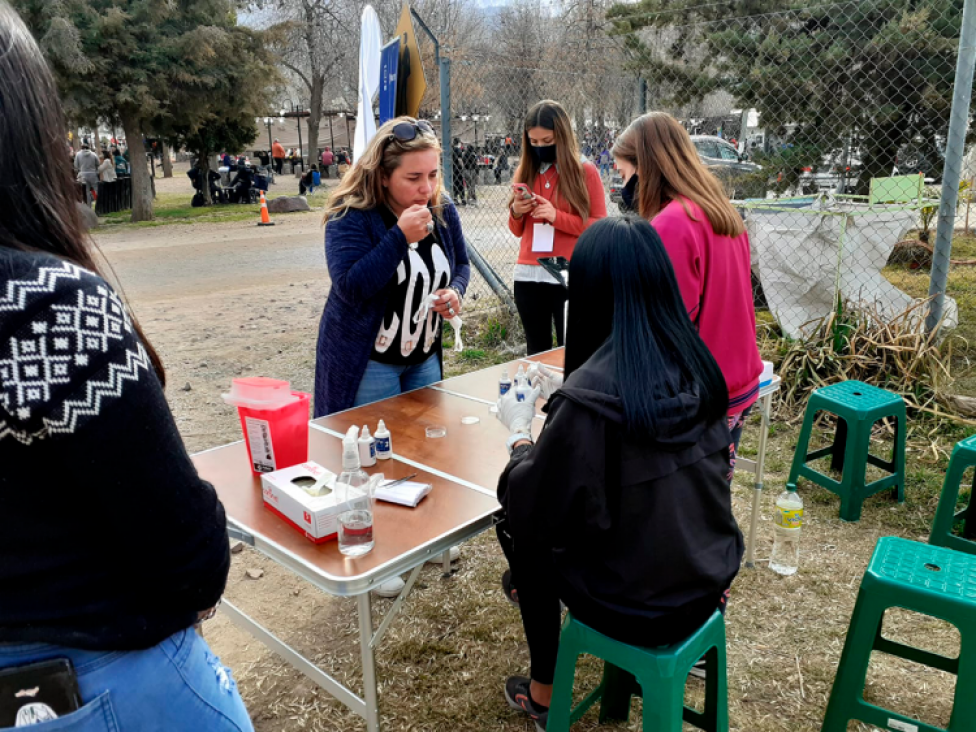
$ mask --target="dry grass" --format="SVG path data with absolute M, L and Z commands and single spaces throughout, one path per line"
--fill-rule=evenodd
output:
M 765 566 L 772 540 L 771 500 L 784 487 L 799 428 L 789 420 L 778 417 L 772 428 L 756 569 L 743 569 L 735 583 L 728 615 L 731 728 L 743 732 L 812 732 L 819 730 L 861 577 L 878 537 L 893 534 L 925 542 L 941 485 L 948 450 L 968 429 L 949 426 L 933 437 L 938 449 L 928 451 L 924 440 L 909 444 L 907 501 L 898 505 L 882 494 L 867 501 L 859 524 L 839 522 L 837 498 L 804 482 L 800 489 L 807 506 L 800 572 L 789 579 L 773 574 Z M 464 545 L 457 573 L 443 580 L 438 568 L 428 567 L 377 654 L 381 712 L 387 731 L 448 732 L 483 730 L 530 732 L 528 720 L 509 710 L 501 693 L 505 677 L 528 669 L 528 656 L 517 611 L 503 600 L 498 584 L 505 562 L 490 533 Z M 274 319 L 250 322 L 219 359 L 214 353 L 221 333 L 210 333 L 213 312 L 230 312 L 235 294 L 223 301 L 171 302 L 142 317 L 151 336 L 169 362 L 172 385 L 193 381 L 192 393 L 171 389 L 169 394 L 192 451 L 240 438 L 236 418 L 216 396 L 233 374 L 262 372 L 292 379 L 297 388 L 310 389 L 314 339 L 320 303 L 306 304 L 280 314 L 294 327 L 276 329 Z M 354 602 L 326 596 L 249 549 L 235 557 L 226 596 L 357 691 L 361 691 Z M 205 630 L 212 646 L 233 669 L 258 732 L 365 730 L 364 722 L 219 615 Z M 940 673 L 879 657 L 869 676 L 868 698 L 934 722 L 946 722 L 954 681 Z M 499 351 L 499 325 L 487 319 L 465 335 L 468 351 L 448 361 L 451 374 L 511 357 Z M 913 616 L 894 619 L 891 630 L 942 648 L 959 644 L 953 632 L 928 619 Z M 959 300 L 967 339 L 976 327 L 976 290 L 971 269 L 950 275 L 950 292 Z M 292 307 L 311 294 L 304 286 L 270 294 L 278 300 L 250 304 L 275 314 L 274 307 Z M 740 475 L 734 487 L 734 509 L 741 526 L 748 526 L 752 486 Z M 928 279 L 915 272 L 891 270 L 889 278 L 902 277 L 912 295 L 924 295 Z M 742 455 L 755 457 L 757 429 L 755 418 L 744 434 Z M 179 319 L 183 327 L 156 338 L 163 318 Z M 585 661 L 580 685 L 599 676 L 597 663 Z M 596 729 L 596 715 L 593 711 L 574 730 Z M 265 569 L 260 580 L 244 579 L 245 568 Z M 636 714 L 627 725 L 601 729 L 640 729 Z M 389 601 L 376 600 L 377 615 L 387 611 Z M 693 680 L 689 696 L 699 699 L 701 687 Z
M 760 525 L 756 569 L 742 570 L 734 585 L 728 617 L 730 698 L 732 729 L 753 732 L 819 729 L 861 577 L 878 537 L 893 534 L 924 541 L 934 508 L 940 467 L 915 454 L 906 504 L 900 505 L 881 495 L 867 501 L 862 521 L 853 525 L 839 521 L 837 500 L 827 492 L 807 485 L 801 489 L 808 506 L 800 573 L 790 579 L 777 576 L 764 566 L 771 544 L 770 498 L 783 488 L 796 434 L 794 429 L 778 427 L 773 435 L 764 515 Z M 465 545 L 457 573 L 444 580 L 438 568 L 428 567 L 378 653 L 382 714 L 388 730 L 530 730 L 525 719 L 507 709 L 501 690 L 506 675 L 525 672 L 529 661 L 517 612 L 504 601 L 498 588 L 505 561 L 490 534 Z M 329 598 L 291 577 L 266 594 L 260 585 L 283 571 L 249 551 L 235 559 L 235 580 L 245 567 L 261 566 L 269 574 L 258 582 L 233 581 L 228 597 L 359 690 L 354 602 Z M 242 666 L 228 657 L 228 647 L 245 638 L 218 619 L 219 635 L 213 645 L 233 666 L 258 731 L 364 729 L 363 723 L 267 651 Z M 953 681 L 944 674 L 879 657 L 869 677 L 869 697 L 934 722 L 947 721 Z M 913 640 L 924 634 L 928 647 L 959 647 L 956 635 L 930 619 L 913 616 L 896 619 L 892 632 Z M 736 479 L 734 509 L 741 525 L 747 526 L 751 487 L 740 477 Z M 590 660 L 580 665 L 583 673 L 578 689 L 598 679 L 599 667 Z M 743 455 L 755 453 L 756 427 L 745 431 Z M 596 729 L 595 710 L 574 729 Z M 627 725 L 600 729 L 639 729 L 639 714 Z M 700 681 L 689 682 L 690 696 L 700 696 Z M 385 612 L 389 602 L 376 600 L 377 614 Z
M 728 616 L 731 729 L 752 732 L 819 730 L 861 577 L 878 537 L 893 534 L 924 541 L 937 499 L 945 457 L 910 448 L 908 498 L 904 505 L 877 495 L 866 502 L 862 521 L 853 525 L 840 522 L 836 497 L 807 483 L 801 489 L 808 506 L 800 573 L 789 579 L 774 574 L 765 567 L 772 540 L 771 501 L 785 483 L 796 437 L 796 428 L 780 423 L 774 425 L 768 462 L 767 491 L 759 533 L 756 569 L 743 569 L 735 583 Z M 506 676 L 527 670 L 528 656 L 517 612 L 504 601 L 498 588 L 505 561 L 490 534 L 465 545 L 457 574 L 444 580 L 438 568 L 428 567 L 378 653 L 382 716 L 388 730 L 530 730 L 526 720 L 508 709 L 500 690 Z M 359 683 L 354 602 L 329 598 L 294 579 L 264 596 L 255 589 L 263 582 L 236 582 L 228 595 L 358 691 Z M 234 667 L 258 731 L 364 729 L 364 723 L 266 651 L 255 660 Z M 947 721 L 954 680 L 941 673 L 880 656 L 869 674 L 868 698 L 935 723 Z M 897 620 L 893 632 L 925 637 L 930 647 L 959 647 L 954 633 L 931 620 L 914 616 Z M 734 489 L 734 509 L 741 526 L 748 526 L 752 487 L 740 475 Z M 271 576 L 285 574 L 249 551 L 235 561 L 235 573 L 243 574 L 243 566 L 263 566 Z M 599 666 L 589 658 L 582 663 L 578 690 L 599 678 Z M 743 439 L 742 455 L 755 456 L 757 433 L 755 419 Z M 597 729 L 594 710 L 574 730 Z M 688 698 L 701 698 L 700 682 L 690 681 Z M 627 725 L 602 728 L 639 730 L 639 713 Z M 222 640 L 242 637 L 225 626 Z M 376 600 L 377 614 L 389 607 L 388 601 Z M 288 596 L 292 584 L 300 594 Z M 214 645 L 226 655 L 224 643 Z

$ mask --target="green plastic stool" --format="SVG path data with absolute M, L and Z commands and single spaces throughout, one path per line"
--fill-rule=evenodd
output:
M 798 478 L 803 477 L 837 494 L 841 500 L 840 517 L 846 521 L 859 521 L 864 499 L 886 489 L 895 489 L 899 503 L 904 501 L 906 410 L 904 401 L 900 396 L 858 381 L 846 381 L 816 390 L 810 397 L 788 481 L 789 485 L 796 487 Z M 871 431 L 875 423 L 886 417 L 895 417 L 894 459 L 890 462 L 869 453 Z M 840 416 L 832 446 L 807 453 L 814 419 L 821 410 Z M 832 456 L 831 470 L 843 472 L 839 482 L 806 464 L 828 455 Z M 866 470 L 868 463 L 892 473 L 871 483 L 866 483 Z
M 976 579 L 976 557 L 942 548 L 894 537 L 884 537 L 879 540 L 862 582 L 821 732 L 847 732 L 849 720 L 857 720 L 884 729 L 918 732 L 970 732 L 976 728 Z M 958 675 L 949 727 L 944 730 L 863 701 L 863 690 L 872 651 L 879 651 Z M 960 658 L 950 658 L 882 638 L 882 626 L 885 610 L 899 607 L 947 621 L 958 629 L 961 639 Z
M 972 495 L 976 493 L 976 476 L 974 476 L 973 487 L 969 504 L 957 513 L 955 510 L 959 495 L 961 482 L 967 468 L 976 466 L 976 435 L 956 444 L 951 456 L 938 507 L 929 540 L 931 544 L 958 550 L 976 555 L 976 513 L 969 515 L 973 509 Z M 953 533 L 954 526 L 962 521 L 962 536 L 958 536 Z
M 595 702 L 601 701 L 600 723 L 613 719 L 628 720 L 631 695 L 643 696 L 643 732 L 681 732 L 683 720 L 707 732 L 728 732 L 728 699 L 724 616 L 717 610 L 698 631 L 680 643 L 660 648 L 645 648 L 618 642 L 586 626 L 567 613 L 560 637 L 553 696 L 547 722 L 547 732 L 566 732 Z M 602 683 L 573 710 L 572 700 L 577 657 L 585 652 L 605 661 Z M 704 712 L 684 707 L 684 690 L 689 671 L 703 656 L 706 662 L 706 695 Z

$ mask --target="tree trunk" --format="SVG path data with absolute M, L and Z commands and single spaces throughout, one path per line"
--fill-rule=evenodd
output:
M 905 125 L 900 124 L 900 119 L 898 122 L 881 125 L 865 127 L 862 139 L 863 150 L 861 170 L 857 186 L 856 193 L 860 195 L 868 195 L 872 178 L 890 177 L 896 162 L 898 149 L 906 140 Z
M 147 165 L 146 153 L 141 124 L 141 120 L 137 116 L 127 115 L 122 118 L 123 128 L 126 135 L 130 158 L 132 185 L 132 211 L 131 222 L 149 221 L 153 220 L 153 201 L 152 182 Z
M 162 143 L 162 148 L 161 155 L 162 159 L 163 175 L 164 178 L 173 178 L 173 168 L 171 158 L 171 147 L 166 143 Z
M 213 201 L 211 196 L 209 179 L 210 165 L 209 156 L 207 151 L 198 151 L 197 160 L 197 167 L 200 171 L 202 181 L 204 181 L 202 194 L 206 205 L 212 205 Z
M 322 103 L 325 81 L 324 77 L 318 76 L 313 79 L 310 97 L 310 115 L 308 119 L 308 156 L 310 164 L 317 164 L 320 159 L 318 152 L 318 141 L 322 112 Z

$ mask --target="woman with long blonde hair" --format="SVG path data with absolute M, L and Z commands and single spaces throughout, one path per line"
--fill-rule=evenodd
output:
M 314 413 L 319 416 L 379 400 L 441 380 L 441 320 L 460 314 L 470 270 L 459 215 L 441 189 L 440 146 L 429 122 L 401 116 L 382 125 L 361 156 L 332 193 L 324 215 L 326 256 L 332 285 L 320 325 L 317 358 Z M 429 311 L 425 305 L 431 294 L 437 297 Z
M 607 214 L 603 187 L 598 170 L 593 164 L 581 161 L 580 149 L 568 115 L 558 102 L 544 99 L 530 109 L 524 121 L 521 159 L 513 177 L 513 191 L 509 201 L 509 229 L 520 241 L 520 250 L 515 272 L 514 296 L 526 335 L 528 356 L 551 349 L 554 323 L 558 345 L 564 345 L 564 312 L 567 295 L 564 287 L 538 263 L 539 257 L 561 256 L 570 261 L 578 238 L 589 225 Z
M 635 210 L 655 227 L 670 257 L 688 314 L 723 372 L 729 393 L 728 420 L 733 439 L 731 457 L 733 466 L 743 420 L 758 396 L 762 364 L 756 341 L 756 324 L 751 282 L 750 246 L 743 222 L 714 175 L 701 162 L 688 133 L 671 115 L 654 111 L 638 118 L 619 136 L 612 152 L 625 183 L 622 207 Z

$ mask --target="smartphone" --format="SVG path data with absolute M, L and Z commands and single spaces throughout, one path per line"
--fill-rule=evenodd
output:
M 533 197 L 533 195 L 526 184 L 522 183 L 513 184 L 513 189 L 519 197 L 520 196 L 523 200 L 531 200 Z
M 20 727 L 56 719 L 79 709 L 82 701 L 74 668 L 70 660 L 65 658 L 59 658 L 0 670 L 0 728 Z

